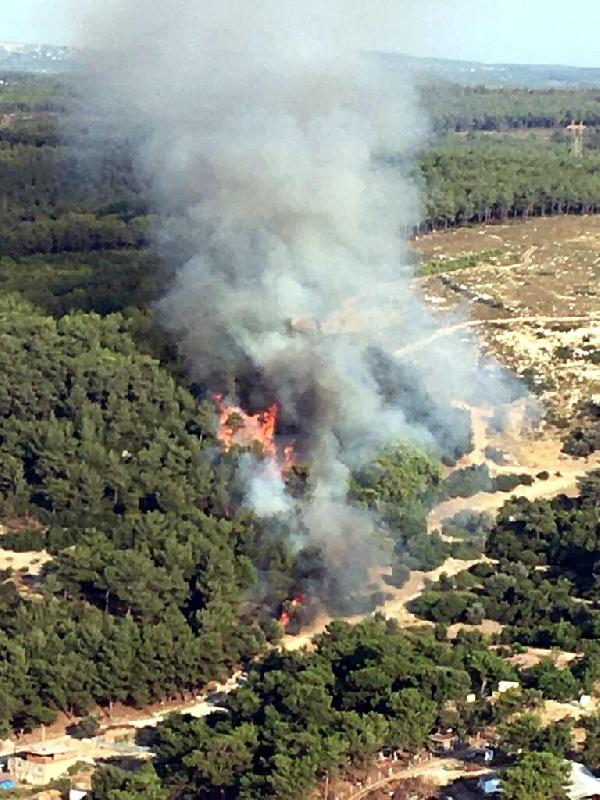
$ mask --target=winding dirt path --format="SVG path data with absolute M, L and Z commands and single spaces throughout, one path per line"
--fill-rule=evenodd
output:
M 465 776 L 474 777 L 489 773 L 489 768 L 482 768 L 478 770 L 467 770 L 464 763 L 455 758 L 436 758 L 414 766 L 408 767 L 397 771 L 366 786 L 349 795 L 341 795 L 342 800 L 361 800 L 368 797 L 373 793 L 388 785 L 413 778 L 423 778 L 439 787 L 447 785 Z
M 465 510 L 495 513 L 513 496 L 524 497 L 530 500 L 548 498 L 561 494 L 576 496 L 578 492 L 578 480 L 591 470 L 600 467 L 600 453 L 584 460 L 562 454 L 560 441 L 542 439 L 523 439 L 522 433 L 527 427 L 527 403 L 521 400 L 515 402 L 508 410 L 509 422 L 503 433 L 490 435 L 489 424 L 494 410 L 490 408 L 478 408 L 463 406 L 471 412 L 473 436 L 473 450 L 458 464 L 459 468 L 475 464 L 486 464 L 492 476 L 507 473 L 528 473 L 535 479 L 531 486 L 520 485 L 512 492 L 479 493 L 469 497 L 458 497 L 440 503 L 433 508 L 428 517 L 429 532 L 439 529 L 443 520 Z M 385 578 L 389 571 L 382 567 L 373 577 L 381 583 L 381 590 L 391 597 L 377 610 L 405 626 L 428 623 L 411 613 L 409 604 L 421 594 L 429 582 L 436 582 L 442 573 L 452 576 L 485 559 L 484 555 L 478 559 L 466 561 L 449 557 L 438 569 L 430 571 L 412 571 L 406 584 L 399 589 L 386 585 Z M 310 646 L 313 637 L 322 632 L 334 618 L 323 611 L 300 635 L 283 637 L 282 645 L 290 651 Z M 497 465 L 485 455 L 487 446 L 492 443 L 503 448 L 510 462 L 506 465 Z M 365 618 L 363 614 L 344 618 L 351 624 L 356 624 Z M 534 477 L 542 471 L 547 471 L 551 474 L 547 481 Z
M 519 486 L 513 492 L 479 493 L 468 498 L 455 498 L 445 501 L 434 508 L 428 519 L 428 524 L 430 531 L 437 529 L 443 520 L 450 517 L 466 509 L 477 512 L 497 512 L 511 496 L 525 497 L 530 500 L 545 499 L 561 494 L 575 497 L 578 493 L 578 479 L 594 468 L 600 466 L 600 462 L 596 459 L 585 463 L 573 464 L 560 462 L 561 475 L 552 477 L 545 481 L 537 480 L 532 486 Z M 518 468 L 522 472 L 532 472 L 531 468 Z M 516 471 L 511 468 L 510 472 Z M 540 466 L 540 470 L 545 467 Z
M 572 316 L 507 316 L 499 318 L 479 320 L 469 320 L 440 328 L 427 337 L 411 343 L 395 351 L 395 356 L 402 357 L 424 348 L 436 341 L 459 331 L 493 324 L 510 323 L 540 323 L 545 324 L 555 322 L 588 322 L 597 321 L 600 325 L 600 314 L 592 313 L 592 314 Z
M 439 528 L 443 520 L 465 510 L 480 512 L 496 513 L 511 496 L 524 497 L 531 501 L 553 497 L 559 494 L 577 496 L 579 487 L 579 479 L 592 470 L 600 467 L 600 452 L 586 458 L 576 458 L 562 453 L 559 440 L 539 438 L 535 439 L 522 438 L 527 426 L 526 418 L 527 412 L 526 401 L 517 401 L 509 409 L 509 419 L 505 432 L 493 436 L 487 433 L 494 409 L 464 407 L 471 412 L 473 439 L 473 450 L 459 463 L 459 467 L 483 464 L 487 466 L 492 477 L 504 474 L 528 474 L 535 480 L 531 486 L 521 485 L 511 492 L 481 492 L 466 498 L 460 497 L 450 499 L 436 505 L 429 514 L 428 525 L 430 532 Z M 489 444 L 495 444 L 507 457 L 507 463 L 500 466 L 485 455 Z M 549 477 L 545 480 L 536 477 L 543 472 L 549 473 Z
M 415 570 L 410 573 L 409 579 L 403 587 L 399 589 L 384 584 L 382 590 L 391 595 L 390 599 L 378 607 L 377 611 L 383 613 L 386 617 L 394 619 L 404 626 L 430 623 L 417 617 L 409 611 L 408 605 L 422 593 L 429 581 L 437 581 L 443 572 L 450 576 L 457 574 L 482 560 L 478 559 L 467 561 L 450 558 L 434 570 L 428 572 Z M 306 647 L 310 647 L 313 637 L 323 632 L 329 623 L 333 621 L 335 617 L 322 611 L 310 626 L 303 630 L 301 634 L 285 636 L 282 641 L 283 647 L 288 650 L 296 650 Z M 360 614 L 342 618 L 351 625 L 357 624 L 363 620 L 367 615 Z

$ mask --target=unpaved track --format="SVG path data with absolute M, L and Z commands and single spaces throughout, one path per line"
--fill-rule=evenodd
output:
M 532 500 L 553 497 L 561 493 L 576 496 L 578 492 L 578 480 L 590 471 L 600 466 L 600 454 L 587 460 L 573 458 L 560 452 L 560 442 L 544 440 L 522 440 L 521 435 L 526 426 L 527 403 L 517 400 L 509 409 L 510 424 L 505 433 L 489 436 L 488 425 L 495 409 L 462 406 L 471 413 L 473 434 L 473 449 L 457 467 L 486 463 L 492 476 L 507 473 L 527 473 L 534 477 L 544 469 L 551 473 L 547 480 L 536 479 L 531 486 L 520 485 L 512 492 L 479 493 L 473 496 L 453 498 L 434 506 L 428 517 L 429 532 L 439 529 L 443 520 L 465 510 L 495 513 L 513 496 L 522 497 Z M 451 558 L 431 572 L 412 571 L 406 584 L 400 590 L 385 584 L 385 571 L 380 571 L 381 590 L 393 596 L 377 609 L 386 616 L 395 619 L 403 626 L 428 623 L 412 614 L 409 609 L 410 603 L 422 593 L 428 582 L 436 582 L 442 573 L 452 576 L 486 559 L 484 555 L 479 559 L 468 561 Z M 313 637 L 324 630 L 333 617 L 323 611 L 300 635 L 284 637 L 282 644 L 286 649 L 295 650 L 310 646 Z M 512 462 L 507 466 L 499 466 L 485 456 L 486 446 L 492 442 L 504 449 Z M 363 620 L 364 614 L 345 618 L 352 625 Z
M 41 733 L 37 739 L 29 735 L 24 741 L 15 743 L 11 740 L 0 741 L 0 756 L 10 755 L 16 750 L 35 747 L 41 745 L 50 748 L 66 748 L 84 757 L 103 758 L 122 755 L 119 749 L 121 742 L 112 743 L 102 739 L 102 734 L 97 738 L 98 742 L 91 740 L 77 740 L 66 734 L 46 738 L 45 733 Z M 165 710 L 145 716 L 128 715 L 123 717 L 116 716 L 101 720 L 102 728 L 108 726 L 113 729 L 121 727 L 125 729 L 153 727 L 173 713 L 187 713 L 198 718 L 208 715 L 219 707 L 208 702 L 208 694 L 202 694 L 191 700 L 166 704 Z M 245 674 L 237 671 L 224 684 L 217 684 L 216 693 L 228 694 L 238 688 Z M 72 719 L 69 724 L 76 720 Z
M 362 800 L 369 797 L 372 793 L 388 785 L 413 778 L 423 778 L 439 786 L 445 786 L 465 776 L 474 777 L 491 772 L 487 767 L 479 770 L 466 770 L 463 762 L 454 758 L 436 758 L 419 765 L 408 767 L 369 785 L 348 796 L 344 795 L 344 800 Z
M 429 625 L 428 622 L 418 618 L 408 610 L 408 605 L 422 593 L 428 581 L 435 581 L 444 573 L 450 576 L 454 575 L 481 561 L 482 559 L 467 561 L 449 558 L 439 567 L 429 572 L 419 571 L 412 571 L 406 584 L 400 590 L 390 586 L 383 587 L 385 592 L 393 595 L 391 599 L 378 607 L 377 611 L 405 626 L 419 624 Z M 291 636 L 285 636 L 282 643 L 286 650 L 296 650 L 306 647 L 310 647 L 313 637 L 323 632 L 329 623 L 333 621 L 334 617 L 323 612 L 316 618 L 312 624 L 299 635 Z M 354 615 L 343 619 L 350 624 L 357 624 L 369 615 Z
M 505 432 L 494 436 L 488 435 L 488 426 L 494 409 L 475 408 L 464 406 L 471 413 L 473 437 L 473 450 L 460 462 L 459 467 L 483 464 L 487 466 L 492 477 L 504 474 L 527 474 L 535 478 L 531 486 L 519 485 L 511 492 L 481 492 L 467 498 L 459 497 L 450 499 L 439 504 L 433 508 L 428 517 L 428 528 L 430 532 L 439 528 L 443 520 L 465 510 L 480 512 L 497 513 L 511 496 L 524 497 L 531 501 L 553 497 L 560 494 L 577 496 L 579 488 L 579 479 L 600 466 L 600 453 L 585 459 L 572 457 L 561 452 L 560 441 L 538 439 L 534 440 L 523 439 L 522 433 L 526 428 L 526 402 L 517 401 L 510 408 L 510 423 Z M 508 465 L 500 466 L 486 456 L 486 447 L 493 442 L 509 459 Z M 543 471 L 549 472 L 550 476 L 546 481 L 535 477 Z
M 430 531 L 437 529 L 443 520 L 453 516 L 463 510 L 469 510 L 477 512 L 497 512 L 511 496 L 525 497 L 529 500 L 546 499 L 561 494 L 575 497 L 578 493 L 578 480 L 597 465 L 597 461 L 580 465 L 561 465 L 562 474 L 551 478 L 545 481 L 537 480 L 532 486 L 520 486 L 510 493 L 503 492 L 489 493 L 482 492 L 467 498 L 454 498 L 440 504 L 434 508 L 428 519 L 428 524 Z M 522 472 L 530 472 L 530 469 L 518 468 Z M 514 467 L 509 472 L 515 472 Z
M 440 328 L 429 336 L 407 345 L 394 352 L 396 356 L 403 357 L 421 349 L 440 339 L 460 331 L 494 324 L 511 323 L 538 323 L 542 324 L 568 322 L 600 322 L 600 314 L 593 313 L 585 315 L 571 316 L 507 316 L 499 318 L 480 320 L 470 320 Z

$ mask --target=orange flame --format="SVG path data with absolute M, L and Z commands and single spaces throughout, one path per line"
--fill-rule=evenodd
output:
M 291 621 L 290 615 L 286 611 L 282 611 L 280 615 L 279 620 L 280 623 L 283 627 L 285 629 L 288 627 Z
M 283 463 L 282 468 L 283 472 L 289 471 L 295 464 L 295 450 L 293 444 L 287 444 L 283 449 Z
M 296 594 L 289 603 L 289 610 L 283 608 L 279 616 L 279 623 L 286 629 L 288 628 L 292 620 L 292 614 L 294 610 L 303 606 L 305 599 L 303 594 Z
M 271 460 L 276 464 L 283 475 L 295 464 L 294 446 L 290 444 L 285 445 L 281 458 L 279 453 L 275 438 L 275 431 L 280 407 L 275 403 L 265 410 L 254 414 L 248 414 L 241 407 L 224 403 L 222 394 L 215 394 L 214 398 L 219 414 L 218 437 L 227 451 L 234 446 L 248 447 L 256 443 L 261 445 L 264 456 Z

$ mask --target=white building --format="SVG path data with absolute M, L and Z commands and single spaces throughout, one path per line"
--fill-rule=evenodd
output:
M 85 760 L 79 758 L 77 752 L 63 748 L 53 748 L 41 746 L 8 757 L 7 762 L 8 770 L 17 782 L 43 786 L 65 774 L 70 767 L 75 765 L 80 760 Z
M 581 800 L 600 795 L 600 779 L 596 778 L 585 766 L 576 762 L 570 762 L 571 770 L 571 785 L 568 792 L 570 800 Z
M 487 796 L 497 794 L 501 794 L 502 792 L 500 784 L 500 779 L 494 775 L 490 775 L 486 776 L 483 776 L 478 780 L 478 789 Z

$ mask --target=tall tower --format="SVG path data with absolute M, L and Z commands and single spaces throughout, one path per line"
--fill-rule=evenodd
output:
M 580 159 L 583 155 L 583 146 L 584 134 L 587 126 L 585 125 L 583 121 L 579 122 L 572 120 L 571 124 L 566 129 L 571 134 L 571 151 L 573 156 Z

